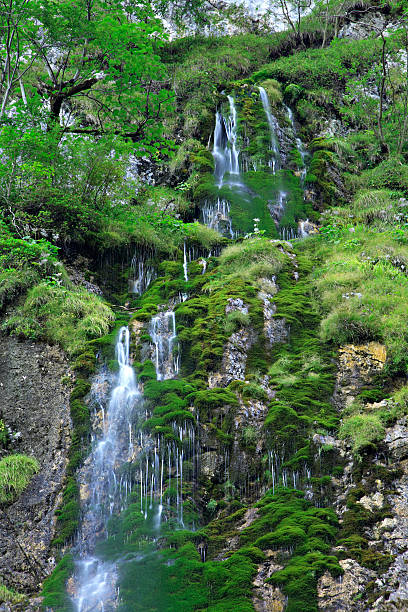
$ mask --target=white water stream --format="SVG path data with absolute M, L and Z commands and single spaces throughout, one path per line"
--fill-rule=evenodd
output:
M 273 114 L 271 108 L 268 96 L 266 91 L 263 87 L 259 87 L 260 96 L 267 120 L 270 132 L 271 148 L 271 158 L 269 162 L 271 168 L 274 174 L 281 168 L 281 159 L 277 134 L 279 127 L 278 121 Z
M 118 567 L 113 563 L 103 561 L 96 556 L 95 543 L 106 538 L 106 529 L 109 518 L 126 508 L 128 495 L 132 492 L 132 488 L 140 492 L 140 510 L 146 520 L 152 516 L 154 528 L 159 532 L 165 510 L 167 519 L 175 514 L 176 526 L 184 526 L 183 507 L 183 466 L 186 456 L 193 459 L 193 465 L 197 454 L 194 425 L 189 421 L 181 425 L 173 423 L 174 440 L 170 441 L 153 437 L 141 429 L 134 431 L 134 422 L 145 415 L 144 402 L 130 360 L 130 333 L 128 327 L 122 327 L 119 332 L 115 348 L 119 369 L 114 381 L 107 408 L 103 408 L 109 378 L 104 368 L 93 383 L 93 398 L 97 406 L 96 420 L 99 421 L 100 434 L 89 457 L 80 473 L 80 484 L 85 500 L 78 543 L 74 551 L 75 561 L 75 573 L 72 591 L 72 601 L 76 612 L 110 612 L 116 609 L 120 601 L 120 595 L 116 585 L 118 577 Z M 179 370 L 179 358 L 175 351 L 176 335 L 175 313 L 171 309 L 152 317 L 149 329 L 152 340 L 152 355 L 158 382 L 174 378 Z M 140 460 L 139 474 L 135 477 L 119 476 L 120 468 L 135 461 Z M 175 491 L 174 500 L 167 491 Z
M 105 535 L 107 521 L 114 511 L 119 511 L 123 504 L 123 488 L 116 475 L 116 470 L 119 465 L 131 460 L 133 455 L 132 426 L 132 416 L 137 406 L 141 404 L 142 397 L 137 385 L 134 371 L 129 361 L 130 334 L 128 327 L 121 327 L 115 348 L 119 369 L 114 386 L 110 396 L 106 413 L 101 405 L 102 432 L 81 472 L 81 488 L 85 490 L 86 504 L 84 509 L 76 555 L 75 595 L 73 601 L 76 611 L 81 612 L 101 611 L 106 612 L 116 609 L 117 599 L 116 585 L 117 573 L 115 565 L 101 561 L 94 554 L 95 542 Z

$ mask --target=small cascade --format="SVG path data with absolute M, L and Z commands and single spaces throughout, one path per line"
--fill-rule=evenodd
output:
M 278 140 L 277 133 L 279 126 L 277 119 L 273 115 L 267 93 L 263 87 L 259 87 L 260 96 L 267 120 L 269 126 L 271 143 L 271 151 L 272 155 L 269 164 L 272 169 L 273 173 L 280 169 L 281 165 L 281 159 Z
M 157 531 L 159 529 L 163 520 L 175 519 L 177 525 L 184 527 L 183 497 L 184 461 L 189 458 L 193 472 L 188 474 L 188 480 L 195 480 L 197 476 L 197 462 L 198 450 L 194 425 L 190 422 L 180 425 L 173 421 L 172 427 L 173 431 L 173 440 L 169 441 L 160 436 L 156 441 L 154 447 L 148 449 L 141 464 L 139 477 L 140 483 L 140 510 L 146 519 L 150 511 L 154 509 L 154 526 Z M 148 444 L 141 438 L 141 446 L 146 448 Z
M 229 215 L 230 211 L 230 204 L 226 199 L 217 198 L 216 202 L 206 201 L 202 209 L 203 223 L 210 228 L 215 230 L 224 235 L 226 235 L 233 239 L 235 238 L 235 234 L 232 228 L 232 222 Z
M 184 278 L 185 282 L 188 282 L 188 265 L 187 258 L 186 241 L 184 240 L 183 259 L 183 266 Z
M 275 450 L 270 450 L 268 453 L 268 471 L 269 471 L 273 494 L 280 483 L 284 487 L 306 490 L 310 484 L 311 478 L 311 469 L 305 464 L 301 471 L 287 469 L 289 468 L 284 467 L 284 456 Z
M 284 212 L 285 204 L 288 195 L 285 191 L 280 190 L 277 195 L 276 201 L 272 202 L 268 205 L 271 215 L 277 226 Z
M 294 119 L 293 111 L 286 105 L 286 111 L 288 115 L 294 135 L 297 149 L 300 155 L 302 160 L 303 166 L 301 170 L 300 178 L 303 185 L 307 173 L 306 162 L 307 156 L 307 152 L 303 143 L 301 139 L 297 135 L 297 131 Z
M 217 111 L 215 125 L 213 143 L 214 175 L 219 189 L 225 186 L 240 193 L 246 200 L 248 196 L 248 189 L 240 179 L 240 166 L 239 151 L 237 145 L 237 134 L 238 118 L 234 98 L 228 94 L 229 112 L 225 116 L 221 111 Z M 205 225 L 218 231 L 222 234 L 235 239 L 237 234 L 233 230 L 230 215 L 230 204 L 225 198 L 219 197 L 214 201 L 206 201 L 202 209 L 202 220 Z
M 292 227 L 281 227 L 279 231 L 279 237 L 284 240 L 290 241 L 295 239 L 299 237 L 298 232 Z
M 152 319 L 150 324 L 149 331 L 153 344 L 153 361 L 155 364 L 157 380 L 164 380 L 172 378 L 178 374 L 179 370 L 179 355 L 174 353 L 175 344 L 177 339 L 175 317 L 175 312 L 170 310 L 165 312 L 161 312 Z
M 76 549 L 75 596 L 73 602 L 77 612 L 87 612 L 107 609 L 107 603 L 113 608 L 117 597 L 115 589 L 117 574 L 115 565 L 100 561 L 94 554 L 95 543 L 106 533 L 107 521 L 114 511 L 121 511 L 123 499 L 123 483 L 118 482 L 116 469 L 119 465 L 129 461 L 133 455 L 133 446 L 131 433 L 132 421 L 136 407 L 141 405 L 141 395 L 138 389 L 134 372 L 129 360 L 130 335 L 128 327 L 121 327 L 116 344 L 116 357 L 120 368 L 114 383 L 106 413 L 102 411 L 102 432 L 94 448 L 81 473 L 81 484 L 88 492 L 88 498 L 84 510 L 81 528 Z M 97 386 L 102 383 L 96 381 Z
M 129 292 L 138 295 L 142 295 L 149 286 L 151 282 L 155 279 L 157 274 L 154 266 L 146 262 L 146 258 L 135 252 L 131 261 L 131 273 L 129 277 Z
M 223 180 L 225 174 L 239 175 L 239 152 L 237 149 L 237 113 L 233 97 L 229 95 L 228 97 L 230 112 L 228 116 L 224 117 L 221 112 L 216 112 L 216 122 L 214 134 L 213 156 L 215 165 L 214 173 L 217 180 L 218 187 L 222 187 L 224 183 Z

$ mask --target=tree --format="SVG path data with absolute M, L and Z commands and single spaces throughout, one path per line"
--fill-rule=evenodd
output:
M 20 84 L 22 98 L 26 103 L 26 96 L 23 82 L 23 78 L 30 69 L 35 59 L 35 55 L 28 51 L 25 29 L 31 29 L 32 35 L 36 34 L 36 25 L 31 21 L 30 5 L 28 0 L 0 0 L 0 121 L 5 112 L 6 107 L 16 87 Z
M 302 18 L 311 8 L 313 4 L 313 0 L 272 0 L 271 5 L 274 10 L 278 10 L 280 19 L 286 24 L 293 33 L 297 41 L 301 44 L 303 44 L 302 28 Z
M 164 41 L 160 21 L 154 16 L 150 3 L 145 0 L 138 2 L 134 0 L 43 0 L 9 0 L 8 12 L 2 18 L 5 29 L 2 40 L 2 72 L 5 76 L 2 88 L 3 111 L 9 102 L 17 84 L 24 75 L 27 89 L 38 92 L 49 108 L 49 130 L 52 123 L 60 123 L 67 132 L 94 135 L 113 133 L 129 137 L 147 147 L 160 137 L 160 119 L 163 108 L 171 101 L 172 96 L 167 87 L 165 71 L 157 52 Z M 13 71 L 7 68 L 14 62 Z

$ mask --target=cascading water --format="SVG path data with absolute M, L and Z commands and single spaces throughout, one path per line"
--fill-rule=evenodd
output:
M 278 139 L 276 134 L 279 127 L 278 121 L 274 116 L 272 112 L 268 96 L 266 91 L 263 87 L 259 87 L 260 96 L 269 127 L 271 144 L 271 151 L 272 155 L 269 164 L 272 169 L 273 173 L 280 169 L 281 165 L 281 157 L 280 155 Z
M 270 133 L 271 149 L 272 155 L 269 164 L 274 175 L 281 167 L 282 162 L 277 135 L 279 124 L 272 112 L 268 96 L 266 91 L 263 87 L 259 87 L 260 96 L 268 124 Z M 284 208 L 287 197 L 287 193 L 283 190 L 279 190 L 277 195 L 276 202 L 269 205 L 269 210 L 277 226 L 284 212 Z
M 146 262 L 145 258 L 137 253 L 135 253 L 131 262 L 131 274 L 129 278 L 129 292 L 138 295 L 142 295 L 156 277 L 156 271 L 153 265 Z
M 203 223 L 208 227 L 217 231 L 222 234 L 226 235 L 233 239 L 235 236 L 232 226 L 232 222 L 229 215 L 230 213 L 230 205 L 227 200 L 218 198 L 215 203 L 206 201 L 202 209 Z
M 195 429 L 192 422 L 172 423 L 174 435 L 173 441 L 166 440 L 162 437 L 154 438 L 140 429 L 138 433 L 133 434 L 132 424 L 144 415 L 144 403 L 130 361 L 130 333 L 128 327 L 121 327 L 116 344 L 116 354 L 119 370 L 113 382 L 113 386 L 106 412 L 104 406 L 109 375 L 104 367 L 93 383 L 93 399 L 96 406 L 95 419 L 101 432 L 88 459 L 80 473 L 80 484 L 87 500 L 84 507 L 82 523 L 75 552 L 76 564 L 72 601 L 77 612 L 101 611 L 106 612 L 115 610 L 119 602 L 119 595 L 116 587 L 118 568 L 115 563 L 102 561 L 95 553 L 95 544 L 107 535 L 107 522 L 112 515 L 121 511 L 126 507 L 128 495 L 134 490 L 140 492 L 140 510 L 146 520 L 154 511 L 153 524 L 156 531 L 160 529 L 164 510 L 167 518 L 175 513 L 176 525 L 184 526 L 183 507 L 183 492 L 184 464 L 186 457 L 191 459 L 196 473 L 196 459 L 197 455 Z M 171 309 L 152 318 L 149 329 L 153 344 L 154 361 L 157 381 L 164 381 L 175 377 L 179 370 L 179 358 L 175 354 L 176 333 L 175 314 Z M 118 476 L 121 467 L 136 461 L 141 462 L 137 477 Z M 174 500 L 168 491 L 175 491 Z M 175 510 L 171 509 L 174 501 Z
M 215 166 L 214 174 L 217 180 L 218 187 L 223 187 L 224 174 L 239 175 L 239 152 L 237 148 L 237 113 L 233 97 L 229 95 L 228 98 L 230 111 L 228 116 L 224 117 L 221 112 L 216 112 L 216 122 L 214 136 L 213 154 Z
M 130 335 L 128 327 L 121 327 L 116 344 L 116 353 L 119 369 L 105 415 L 102 402 L 98 404 L 101 409 L 102 423 L 101 435 L 94 448 L 81 473 L 81 484 L 88 492 L 88 499 L 85 506 L 76 552 L 77 559 L 76 564 L 74 604 L 77 612 L 91 612 L 91 610 L 101 610 L 105 612 L 115 609 L 117 598 L 115 587 L 117 576 L 117 570 L 114 564 L 101 561 L 94 554 L 95 542 L 105 534 L 107 521 L 114 511 L 120 510 L 122 505 L 123 488 L 117 480 L 116 469 L 119 465 L 131 460 L 133 455 L 132 428 L 132 418 L 136 407 L 141 405 L 142 397 L 138 389 L 134 372 L 129 359 Z M 124 486 L 126 495 L 131 486 Z M 97 380 L 95 384 L 97 388 L 102 383 Z
M 185 282 L 188 282 L 188 267 L 187 256 L 186 241 L 184 241 L 183 256 L 183 268 L 184 278 Z
M 307 172 L 306 163 L 307 156 L 307 152 L 303 143 L 301 139 L 297 135 L 296 125 L 295 124 L 293 112 L 290 107 L 286 106 L 286 110 L 288 115 L 295 138 L 296 146 L 301 157 L 303 166 L 301 170 L 300 177 L 303 185 Z
M 217 186 L 220 190 L 226 186 L 247 198 L 248 190 L 240 178 L 240 172 L 239 151 L 237 145 L 237 136 L 238 118 L 234 98 L 228 94 L 229 112 L 226 116 L 219 110 L 216 114 L 213 148 L 212 152 L 214 161 L 214 174 Z M 203 223 L 209 227 L 218 231 L 222 234 L 235 239 L 236 234 L 233 230 L 230 216 L 230 203 L 222 196 L 213 201 L 207 200 L 204 204 L 202 211 Z
M 159 314 L 152 318 L 149 330 L 153 345 L 153 361 L 155 365 L 157 381 L 175 377 L 179 371 L 179 356 L 174 354 L 174 349 L 177 337 L 176 330 L 175 315 L 174 311 L 159 312 Z

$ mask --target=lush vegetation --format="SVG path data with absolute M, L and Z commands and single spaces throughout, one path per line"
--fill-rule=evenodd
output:
M 72 441 L 53 543 L 59 562 L 43 586 L 44 606 L 62 611 L 73 608 L 64 588 L 75 567 L 71 555 L 61 555 L 74 540 L 82 511 L 76 473 L 90 450 L 91 432 L 89 400 L 90 379 L 102 361 L 117 370 L 112 348 L 119 325 L 129 324 L 138 334 L 131 348 L 134 367 L 144 391 L 144 416 L 136 415 L 132 426 L 160 448 L 183 455 L 183 491 L 175 490 L 172 469 L 166 470 L 161 484 L 168 503 L 160 534 L 155 525 L 157 499 L 143 516 L 138 478 L 144 453 L 119 469 L 135 483 L 127 508 L 109 521 L 107 540 L 98 545 L 98 555 L 117 562 L 122 610 L 253 612 L 253 580 L 272 550 L 280 567 L 268 580 L 287 597 L 287 611 L 316 612 L 318 581 L 325 572 L 339 578 L 342 559 L 351 558 L 371 570 L 384 572 L 393 560 L 380 546 L 370 547 L 371 528 L 393 515 L 387 501 L 381 509 L 368 510 L 360 501 L 377 490 L 392 491 L 399 472 L 391 466 L 384 439 L 387 428 L 408 413 L 407 371 L 408 233 L 408 80 L 404 64 L 408 38 L 404 3 L 319 1 L 306 17 L 304 2 L 282 0 L 270 9 L 280 11 L 288 29 L 271 35 L 265 18 L 253 19 L 238 7 L 206 11 L 201 0 L 175 3 L 172 16 L 179 27 L 183 14 L 201 27 L 218 28 L 226 17 L 241 33 L 229 36 L 189 36 L 168 41 L 161 22 L 148 2 L 128 3 L 13 2 L 2 12 L 0 0 L 0 300 L 2 331 L 24 339 L 58 344 L 69 356 L 76 379 L 70 394 Z M 345 406 L 334 406 L 335 360 L 339 346 L 375 342 L 385 348 L 385 368 Z M 220 189 L 215 180 L 211 141 L 216 109 L 228 116 L 225 93 L 233 94 L 237 111 L 237 140 L 242 168 L 239 187 L 228 179 Z M 173 354 L 180 356 L 180 371 L 174 380 L 156 380 L 148 324 L 154 314 L 174 307 L 178 330 Z M 34 458 L 11 453 L 6 425 L 1 419 L 0 504 L 16 501 L 40 467 Z M 239 235 L 233 242 L 196 221 L 203 203 L 221 198 L 229 201 L 232 226 Z M 340 26 L 375 10 L 394 24 L 389 28 L 377 26 L 362 39 L 338 37 Z M 353 487 L 348 490 L 341 524 L 331 507 L 347 459 L 353 456 Z M 279 131 L 279 152 L 275 148 L 258 89 L 265 88 Z M 141 296 L 130 291 L 140 261 L 151 269 L 153 280 Z M 291 245 L 280 236 L 296 236 L 300 220 L 319 224 L 314 235 Z M 200 439 L 203 469 L 197 469 L 196 447 L 181 438 L 183 427 Z M 229 352 L 244 363 L 236 380 L 225 372 Z M 0 584 L 0 600 L 20 604 L 24 597 Z M 271 343 L 264 315 L 269 307 L 269 325 L 284 332 Z M 169 3 L 159 0 L 156 11 L 165 16 Z M 110 302 L 97 295 L 96 281 Z M 179 520 L 181 492 L 184 526 Z M 59 50 L 50 64 L 50 49 Z

